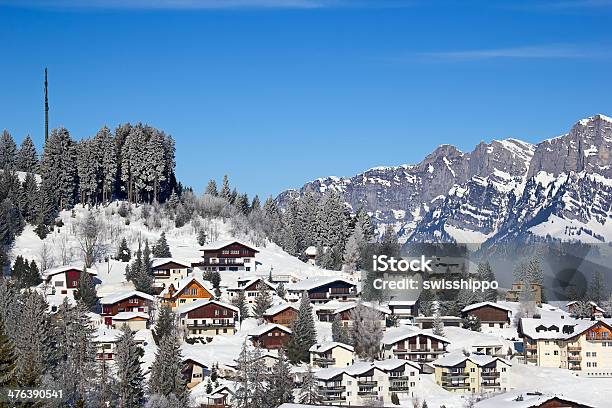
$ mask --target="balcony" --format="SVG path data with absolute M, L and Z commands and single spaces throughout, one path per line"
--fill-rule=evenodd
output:
M 587 335 L 586 339 L 589 341 L 608 341 L 612 340 L 612 337 L 605 335 L 598 334 L 596 335 Z
M 329 394 L 340 393 L 344 391 L 346 387 L 339 385 L 337 386 L 319 386 L 318 391 L 319 389 L 319 393 L 324 394 Z
M 327 299 L 328 297 L 328 293 L 326 292 L 313 292 L 315 293 L 310 293 L 309 296 L 310 299 Z
M 409 391 L 409 387 L 407 386 L 401 385 L 403 386 L 395 386 L 391 385 L 389 388 L 389 391 L 392 392 L 405 392 Z
M 526 344 L 525 349 L 528 350 L 537 350 L 537 344 Z
M 568 360 L 571 361 L 580 361 L 582 360 L 582 356 L 580 355 L 576 355 L 568 354 Z
M 461 372 L 443 372 L 442 375 L 442 379 L 460 379 L 467 378 L 469 377 L 469 373 Z
M 460 383 L 446 383 L 443 381 L 441 385 L 442 385 L 443 388 L 448 389 L 461 389 L 470 388 L 470 386 L 469 384 L 464 382 Z
M 358 386 L 369 387 L 374 387 L 378 385 L 377 382 L 378 381 L 368 380 L 358 380 L 357 382 Z
M 575 364 L 575 365 L 573 364 L 571 365 L 569 365 L 569 369 L 572 370 L 581 370 L 581 369 L 580 365 Z
M 482 381 L 481 386 L 486 387 L 500 387 L 500 383 L 498 382 L 483 382 Z
M 497 378 L 500 376 L 500 372 L 496 371 L 491 371 L 487 372 L 482 372 L 481 377 L 486 378 Z
M 203 322 L 199 323 L 195 323 L 187 324 L 187 328 L 190 329 L 199 329 L 220 328 L 232 328 L 236 327 L 234 322 L 228 322 L 230 321 L 226 322 L 219 322 L 207 323 Z
M 397 348 L 393 350 L 393 353 L 397 355 L 414 354 L 440 354 L 445 353 L 445 349 L 429 349 L 425 347 L 410 347 L 408 348 Z
M 336 361 L 335 360 L 334 358 L 320 357 L 313 357 L 313 363 L 314 363 L 320 366 L 325 366 L 334 365 Z
M 581 346 L 577 345 L 578 346 L 570 346 L 568 345 L 567 347 L 568 351 L 581 351 Z

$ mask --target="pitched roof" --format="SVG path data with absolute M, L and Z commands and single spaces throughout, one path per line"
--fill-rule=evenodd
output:
M 597 324 L 603 324 L 611 327 L 612 320 L 601 319 L 597 320 L 565 318 L 542 318 L 521 318 L 519 328 L 521 333 L 535 340 L 544 339 L 567 340 L 578 336 Z
M 113 316 L 112 315 L 112 320 L 130 320 L 136 318 L 144 318 L 148 320 L 150 316 L 146 313 L 142 312 L 120 312 Z
M 193 310 L 210 304 L 214 304 L 234 311 L 238 313 L 240 309 L 230 304 L 225 303 L 220 301 L 209 299 L 198 299 L 200 300 L 193 301 L 180 306 L 176 310 L 176 314 L 179 315 L 186 313 Z
M 392 311 L 386 307 L 372 302 L 360 302 L 364 306 L 375 310 L 383 314 L 387 314 L 388 315 L 392 313 Z M 359 302 L 343 302 L 346 305 L 335 310 L 334 314 L 341 313 L 353 309 L 359 305 Z
M 143 292 L 138 291 L 134 290 L 113 294 L 105 297 L 100 300 L 100 304 L 113 304 L 125 299 L 129 298 L 133 296 L 137 296 L 147 300 L 154 301 L 154 297 Z
M 288 328 L 284 326 L 277 324 L 266 324 L 264 325 L 260 326 L 253 330 L 254 331 L 249 332 L 249 336 L 260 336 L 276 328 L 289 334 L 293 332 Z
M 269 308 L 264 312 L 264 316 L 273 316 L 285 310 L 290 308 L 296 311 L 297 313 L 298 309 L 295 305 L 288 303 L 282 303 L 277 305 L 276 305 Z
M 169 288 L 171 284 L 176 290 L 175 295 L 179 293 L 193 281 L 197 282 L 199 284 L 212 294 L 214 290 L 211 285 L 208 281 L 204 280 L 201 273 L 194 272 L 194 274 L 173 282 L 171 282 L 160 292 L 159 297 L 162 297 L 169 294 Z
M 247 288 L 255 283 L 259 280 L 260 280 L 272 290 L 276 290 L 277 286 L 277 285 L 267 281 L 262 277 L 255 277 L 251 276 L 247 277 L 238 278 L 236 282 L 245 282 L 245 283 L 235 287 L 228 288 L 228 290 L 233 291 L 238 291 L 243 290 Z
M 503 310 L 510 312 L 513 310 L 510 308 L 494 302 L 479 302 L 481 303 L 477 303 L 464 307 L 461 312 L 465 312 L 476 309 L 486 306 L 488 306 Z
M 340 347 L 352 352 L 354 351 L 354 347 L 350 345 L 344 343 L 338 342 L 325 342 L 321 343 L 318 343 L 313 345 L 309 350 L 310 352 L 323 353 L 324 353 L 334 348 L 339 347 Z
M 322 286 L 339 281 L 339 282 L 343 282 L 356 287 L 356 284 L 345 278 L 340 277 L 336 276 L 324 276 L 322 277 L 317 277 L 309 278 L 293 284 L 287 286 L 287 290 L 292 291 L 298 291 L 311 290 L 316 288 Z
M 113 343 L 117 341 L 121 335 L 121 330 L 103 327 L 104 326 L 99 326 L 95 332 L 93 333 L 93 337 L 92 341 L 96 343 Z
M 386 330 L 383 336 L 382 343 L 386 345 L 391 345 L 403 340 L 421 335 L 436 339 L 442 342 L 450 344 L 450 340 L 444 337 L 436 335 L 430 332 L 425 331 L 413 326 L 399 326 L 401 327 L 396 327 Z
M 152 261 L 151 266 L 152 268 L 156 268 L 168 263 L 174 263 L 178 264 L 187 268 L 191 267 L 191 264 L 187 262 L 179 260 L 175 258 L 154 258 Z
M 563 401 L 572 402 L 586 408 L 592 407 L 585 402 L 578 400 L 571 396 L 566 396 L 561 393 L 550 393 L 517 391 L 513 390 L 505 393 L 488 398 L 476 403 L 475 407 L 480 408 L 529 408 L 538 407 L 556 398 Z
M 460 352 L 449 353 L 442 357 L 430 363 L 435 366 L 449 367 L 453 367 L 464 362 L 464 361 L 469 360 L 478 366 L 483 366 L 494 362 L 498 360 L 507 365 L 511 366 L 512 364 L 508 361 L 504 359 L 499 357 L 473 353 L 467 356 Z
M 82 265 L 78 266 L 79 265 L 65 265 L 45 270 L 42 274 L 44 277 L 48 277 L 65 272 L 71 270 L 77 270 L 81 273 L 84 269 Z M 97 270 L 92 268 L 85 269 L 92 275 L 97 275 Z
M 235 243 L 241 245 L 250 249 L 256 252 L 259 252 L 255 247 L 247 245 L 239 241 L 235 240 L 222 240 L 220 241 L 216 241 L 205 245 L 200 248 L 200 250 L 204 251 L 205 250 L 218 250 L 226 247 L 230 245 Z
M 394 359 L 389 359 L 385 360 L 378 360 L 371 362 L 359 362 L 343 368 L 328 368 L 320 370 L 315 373 L 316 378 L 327 380 L 335 377 L 341 374 L 346 374 L 353 377 L 358 376 L 371 370 L 376 369 L 386 372 L 397 369 L 402 366 L 407 365 L 417 370 L 421 369 L 417 363 L 406 360 Z

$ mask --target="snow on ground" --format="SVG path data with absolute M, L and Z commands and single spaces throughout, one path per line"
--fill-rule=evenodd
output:
M 561 218 L 552 213 L 547 220 L 529 229 L 529 231 L 537 235 L 544 236 L 550 235 L 551 237 L 565 240 L 569 239 L 579 241 L 584 243 L 599 244 L 612 241 L 612 221 L 608 218 L 603 225 L 591 219 L 587 224 L 583 223 L 577 220 L 570 220 Z M 586 231 L 591 231 L 599 237 L 596 237 Z
M 481 244 L 494 234 L 485 234 L 481 232 L 461 229 L 447 223 L 445 223 L 444 228 L 445 232 L 458 242 L 465 243 Z

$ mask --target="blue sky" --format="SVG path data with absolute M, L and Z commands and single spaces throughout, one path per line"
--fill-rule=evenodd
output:
M 7 128 L 19 142 L 28 133 L 40 144 L 43 137 L 42 74 L 46 65 L 50 74 L 50 126 L 66 126 L 75 138 L 92 136 L 103 124 L 113 128 L 121 122 L 147 122 L 173 135 L 177 143 L 177 174 L 183 182 L 201 192 L 210 178 L 220 179 L 226 172 L 237 189 L 264 197 L 324 175 L 351 175 L 374 166 L 418 162 L 439 144 L 450 143 L 469 151 L 481 140 L 512 137 L 534 142 L 566 132 L 575 120 L 598 113 L 612 114 L 611 76 L 612 72 L 612 0 L 495 1 L 195 0 L 0 0 L 0 128 Z

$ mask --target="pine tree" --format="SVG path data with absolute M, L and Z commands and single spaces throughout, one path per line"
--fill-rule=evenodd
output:
M 249 317 L 249 308 L 246 302 L 244 291 L 240 291 L 237 297 L 233 298 L 232 299 L 231 301 L 232 305 L 233 305 L 239 309 L 240 319 L 241 322 Z
M 492 282 L 496 279 L 493 271 L 489 262 L 478 263 L 477 275 L 479 280 L 482 281 Z M 490 302 L 496 302 L 498 296 L 497 289 L 488 288 L 484 293 L 483 300 Z
M 247 215 L 249 212 L 249 202 L 248 197 L 246 193 L 240 195 L 236 198 L 235 205 L 236 207 L 242 214 Z
M 261 204 L 258 195 L 257 196 L 256 194 L 251 203 L 250 210 L 253 211 L 257 211 L 261 209 Z
M 381 343 L 383 334 L 383 328 L 380 322 L 383 318 L 380 312 L 359 302 L 356 307 L 351 310 L 350 317 L 352 322 L 351 331 L 351 336 L 356 353 L 360 358 L 374 360 L 378 358 Z
M 79 282 L 79 286 L 77 290 L 74 295 L 76 300 L 80 300 L 85 306 L 89 311 L 94 311 L 98 300 L 95 286 L 92 277 L 88 271 L 83 267 L 83 271 L 80 275 Z
M 279 406 L 285 403 L 292 403 L 294 399 L 293 396 L 293 390 L 294 384 L 292 378 L 290 365 L 284 352 L 281 348 L 278 353 L 278 359 L 274 366 L 272 375 L 270 379 L 270 401 L 273 406 Z
M 16 156 L 16 170 L 25 172 L 30 173 L 37 173 L 39 169 L 38 168 L 38 161 L 36 149 L 30 136 L 28 135 L 23 141 Z
M 309 350 L 316 342 L 316 331 L 314 323 L 313 312 L 312 306 L 307 292 L 305 290 L 302 294 L 298 315 L 292 326 L 292 335 L 286 346 L 287 354 L 290 361 L 294 364 L 309 360 Z
M 4 130 L 0 139 L 0 169 L 5 170 L 9 170 L 11 171 L 15 169 L 16 151 L 16 145 L 12 137 L 8 131 Z
M 590 300 L 594 302 L 599 306 L 603 301 L 607 300 L 609 294 L 601 271 L 594 271 L 590 280 L 588 293 Z
M 232 399 L 232 405 L 237 408 L 251 408 L 252 393 L 251 384 L 251 373 L 253 361 L 245 340 L 242 346 L 241 352 L 236 360 L 237 364 L 236 373 L 236 390 Z
M 97 179 L 100 184 L 101 182 L 102 194 L 102 201 L 106 202 L 111 199 L 117 180 L 117 171 L 118 169 L 116 145 L 112 135 L 110 131 L 107 127 L 103 127 L 97 134 L 95 138 L 95 143 L 99 152 L 98 164 L 97 171 L 98 175 Z
M 287 292 L 282 281 L 277 285 L 276 292 L 277 296 L 281 298 L 282 299 L 284 299 L 287 293 Z
M 438 312 L 434 315 L 433 327 L 432 330 L 433 334 L 440 336 L 444 336 L 444 325 Z
M 267 285 L 261 281 L 257 286 L 257 293 L 256 297 L 253 311 L 254 315 L 257 319 L 263 320 L 263 316 L 266 310 L 271 307 L 272 301 L 269 294 Z
M 257 344 L 251 355 L 251 363 L 249 375 L 249 382 L 252 389 L 251 398 L 251 406 L 256 407 L 271 407 L 269 391 L 266 384 L 267 376 L 266 368 L 264 364 L 262 364 L 261 360 L 263 356 L 262 351 Z
M 43 185 L 47 184 L 48 191 L 53 199 L 53 204 L 62 209 L 74 203 L 76 197 L 77 187 L 76 146 L 69 133 L 64 127 L 59 129 L 53 129 L 49 138 L 45 145 L 41 163 L 41 174 Z
M 212 284 L 214 289 L 218 289 L 220 288 L 221 280 L 221 276 L 219 272 L 217 271 L 212 271 L 210 280 Z
M 148 241 L 146 241 L 144 251 L 141 252 L 140 248 L 140 244 L 134 261 L 130 269 L 132 280 L 135 286 L 136 290 L 153 295 L 154 290 L 153 288 L 154 278 L 151 272 L 151 253 L 149 248 Z M 126 276 L 127 274 L 127 268 L 126 270 Z
M 181 350 L 179 338 L 174 334 L 162 337 L 155 359 L 151 367 L 151 373 L 149 383 L 149 389 L 150 393 L 168 396 L 172 394 L 185 405 L 188 400 L 188 394 L 185 380 L 182 373 L 183 365 Z
M 353 342 L 347 330 L 342 324 L 340 317 L 340 314 L 335 314 L 333 319 L 331 328 L 332 332 L 332 338 L 334 342 L 338 342 L 346 344 L 352 344 Z
M 19 206 L 24 219 L 31 224 L 35 224 L 37 220 L 37 203 L 39 199 L 39 194 L 38 185 L 33 174 L 31 173 L 27 173 L 22 184 L 21 191 L 19 198 Z
M 28 264 L 20 254 L 15 259 L 15 261 L 11 269 L 11 278 L 16 282 L 18 282 L 19 287 L 26 287 L 22 283 L 25 278 L 27 274 Z
M 127 239 L 123 238 L 122 239 L 118 248 L 116 256 L 116 259 L 122 262 L 129 262 L 131 258 L 131 253 L 126 240 Z
M 204 246 L 207 242 L 207 237 L 206 232 L 204 229 L 200 229 L 197 236 L 197 241 L 200 246 Z
M 302 385 L 299 390 L 297 399 L 300 404 L 310 404 L 314 405 L 321 404 L 323 400 L 318 391 L 318 388 L 314 374 L 310 365 L 308 367 L 302 381 Z
M 160 340 L 165 337 L 174 334 L 176 329 L 175 322 L 175 315 L 168 303 L 164 303 L 160 308 L 154 330 L 155 339 L 158 344 Z
M 205 193 L 213 196 L 218 196 L 217 185 L 215 180 L 211 179 L 212 180 L 209 180 Z
M 471 314 L 462 319 L 462 327 L 468 330 L 479 332 L 481 331 L 481 323 L 480 319 L 476 316 Z
M 10 245 L 16 237 L 22 232 L 25 225 L 24 221 L 19 210 L 12 201 L 11 199 L 6 198 L 0 202 L 0 245 Z
M 350 273 L 356 271 L 357 269 L 361 254 L 359 246 L 356 236 L 354 232 L 349 238 L 346 244 L 343 256 L 343 266 L 346 271 Z
M 16 358 L 15 348 L 13 342 L 5 332 L 5 325 L 3 319 L 0 317 L 0 387 L 4 388 L 15 384 L 16 380 Z
M 120 406 L 126 408 L 141 408 L 144 402 L 144 376 L 142 371 L 140 358 L 141 354 L 134 339 L 134 335 L 129 327 L 124 325 L 122 328 L 122 333 L 117 342 L 116 349 L 115 359 L 117 383 L 117 393 L 119 397 Z
M 169 246 L 167 242 L 165 232 L 162 232 L 159 239 L 156 243 L 153 248 L 153 255 L 158 258 L 171 258 L 172 256 Z
M 229 180 L 227 174 L 223 176 L 223 182 L 221 192 L 220 190 L 219 196 L 223 198 L 227 201 L 230 202 L 231 198 L 231 193 L 229 185 Z

